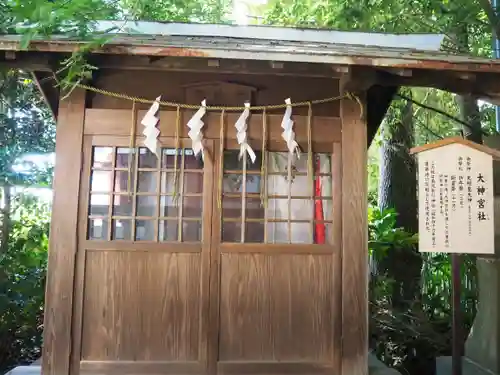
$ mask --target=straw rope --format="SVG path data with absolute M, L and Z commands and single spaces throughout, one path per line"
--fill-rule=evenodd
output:
M 173 193 L 173 200 L 175 205 L 177 206 L 179 198 L 178 191 L 178 182 L 179 178 L 178 173 L 179 173 L 178 166 L 178 155 L 180 147 L 181 120 L 180 107 L 177 105 L 176 114 L 175 140 L 174 170 Z M 184 152 L 182 148 L 180 152 Z
M 148 99 L 110 91 L 83 84 L 79 83 L 77 87 L 99 94 L 120 99 L 132 101 L 137 103 L 152 104 L 156 101 Z M 347 98 L 352 100 L 356 100 L 360 105 L 361 108 L 363 108 L 361 101 L 354 93 L 347 92 L 347 94 L 310 101 L 297 102 L 290 105 L 293 107 L 304 107 L 312 105 L 327 103 Z M 158 101 L 161 106 L 171 107 L 183 109 L 189 109 L 196 110 L 200 108 L 200 105 L 185 104 L 167 101 Z M 205 108 L 209 111 L 241 111 L 245 109 L 245 106 L 206 106 Z M 285 109 L 288 104 L 277 104 L 273 105 L 255 106 L 250 106 L 250 111 L 260 111 L 265 109 L 269 110 L 278 109 Z
M 137 116 L 136 102 L 133 100 L 132 107 L 131 130 L 130 135 L 130 139 L 128 159 L 128 165 L 127 188 L 127 193 L 129 200 L 133 193 L 131 187 L 132 183 L 131 178 L 132 180 L 132 162 L 134 153 L 136 132 Z
M 224 121 L 225 111 L 223 108 L 220 115 L 220 138 L 219 143 L 220 141 L 219 148 L 220 146 L 219 155 L 219 167 L 218 174 L 219 172 L 218 183 L 218 194 L 217 201 L 219 210 L 222 210 L 223 183 L 224 163 L 224 139 L 225 123 Z

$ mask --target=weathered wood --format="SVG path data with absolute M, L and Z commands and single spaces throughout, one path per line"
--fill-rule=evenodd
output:
M 333 215 L 333 229 L 332 231 L 334 248 L 333 259 L 333 287 L 332 310 L 333 331 L 332 335 L 334 343 L 333 358 L 333 369 L 335 374 L 341 374 L 342 364 L 342 353 L 341 349 L 342 341 L 342 215 L 342 145 L 339 141 L 333 144 L 332 161 L 332 183 Z
M 154 59 L 144 56 L 107 56 L 103 57 L 94 57 L 93 61 L 97 66 L 108 69 L 139 70 L 158 70 L 217 73 L 246 74 L 258 75 L 267 74 L 290 76 L 322 77 L 333 78 L 339 76 L 338 70 L 345 67 L 329 64 L 304 64 L 291 62 L 277 63 L 266 61 L 237 60 L 223 59 L 196 58 L 167 56 Z
M 367 132 L 365 120 L 360 117 L 362 111 L 357 101 L 345 99 L 341 102 L 342 124 L 342 239 L 343 244 L 342 255 L 342 375 L 367 375 L 368 371 L 368 259 L 367 236 Z
M 86 109 L 85 135 L 129 136 L 130 131 L 130 110 Z M 312 142 L 329 143 L 329 152 L 331 149 L 331 143 L 340 140 L 341 119 L 337 118 L 314 116 L 312 122 Z M 248 132 L 249 142 L 252 147 L 260 147 L 262 136 L 262 115 L 253 113 L 248 122 Z M 158 127 L 163 137 L 173 137 L 175 133 L 176 111 L 159 111 L 160 121 Z M 205 125 L 203 129 L 205 137 L 211 139 L 219 139 L 220 127 L 220 113 L 208 113 L 204 119 Z M 284 115 L 267 115 L 268 129 L 268 139 L 278 141 L 284 145 L 281 134 L 283 130 L 280 125 Z M 295 122 L 294 128 L 297 141 L 305 147 L 307 143 L 307 116 L 296 115 L 292 117 Z M 231 140 L 236 139 L 236 130 L 234 125 L 239 117 L 239 113 L 227 113 L 226 118 L 226 137 Z M 182 132 L 181 137 L 187 137 L 188 129 L 183 121 L 181 128 Z M 146 112 L 142 110 L 138 112 L 138 123 Z M 186 111 L 184 118 L 189 119 L 193 111 Z M 137 129 L 143 129 L 139 122 Z
M 71 335 L 74 271 L 77 246 L 78 208 L 82 159 L 82 150 L 85 107 L 85 91 L 76 88 L 68 98 L 60 102 L 59 117 L 56 135 L 56 161 L 54 181 L 54 199 L 53 203 L 46 292 L 44 326 L 43 375 L 65 375 L 69 373 L 71 345 Z

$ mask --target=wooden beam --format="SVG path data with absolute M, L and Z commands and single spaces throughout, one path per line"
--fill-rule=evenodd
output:
M 212 73 L 247 74 L 267 74 L 289 76 L 326 77 L 333 78 L 339 77 L 346 68 L 330 64 L 309 64 L 289 62 L 240 60 L 181 57 L 165 57 L 153 60 L 145 56 L 92 55 L 92 63 L 101 68 L 106 69 L 137 70 L 158 70 L 181 71 Z
M 367 94 L 367 146 L 369 147 L 375 135 L 391 104 L 393 99 L 399 88 L 395 86 L 386 86 L 374 85 L 368 89 Z
M 43 375 L 68 375 L 70 370 L 71 339 L 74 269 L 77 244 L 78 210 L 80 183 L 80 175 L 82 163 L 82 150 L 85 108 L 85 90 L 75 89 L 69 97 L 60 103 L 59 117 L 56 135 L 56 160 L 54 182 L 54 196 L 50 235 L 48 270 L 46 289 L 44 324 L 44 337 L 42 371 Z
M 43 97 L 45 102 L 48 106 L 52 113 L 54 119 L 57 119 L 58 110 L 59 106 L 59 88 L 57 87 L 57 83 L 53 77 L 51 72 L 38 71 L 34 71 L 31 73 L 34 81 Z
M 367 132 L 365 119 L 361 117 L 362 109 L 356 100 L 344 99 L 341 104 L 342 128 L 342 346 L 342 375 L 368 375 L 368 272 L 367 205 Z M 365 98 L 360 98 L 363 103 Z

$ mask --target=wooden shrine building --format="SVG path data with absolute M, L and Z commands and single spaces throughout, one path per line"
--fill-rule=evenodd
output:
M 48 375 L 154 375 L 275 375 L 363 375 L 368 373 L 367 148 L 400 85 L 433 87 L 495 101 L 500 93 L 500 62 L 441 53 L 442 35 L 392 35 L 250 26 L 140 23 L 128 23 L 106 45 L 89 56 L 89 62 L 98 68 L 92 78 L 66 96 L 60 94 L 53 74 L 82 41 L 60 37 L 32 42 L 28 50 L 20 50 L 18 36 L 0 35 L 0 64 L 31 70 L 57 120 L 56 162 L 44 332 L 43 374 Z M 142 121 L 156 97 L 161 97 L 162 105 L 150 114 L 158 119 L 157 155 L 145 146 Z M 187 124 L 204 100 L 202 152 L 196 155 Z M 234 128 L 247 101 L 251 106 L 246 131 Z M 286 120 L 286 110 L 291 110 L 292 129 Z M 294 152 L 293 139 L 300 148 L 300 157 Z M 107 30 L 109 21 L 97 26 Z M 285 107 L 289 97 L 294 106 Z

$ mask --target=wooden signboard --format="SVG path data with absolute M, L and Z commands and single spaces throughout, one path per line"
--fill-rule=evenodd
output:
M 419 234 L 419 252 L 432 252 L 482 254 L 494 254 L 494 202 L 493 179 L 493 159 L 500 156 L 500 152 L 460 138 L 450 138 L 413 149 L 411 153 L 418 153 Z

